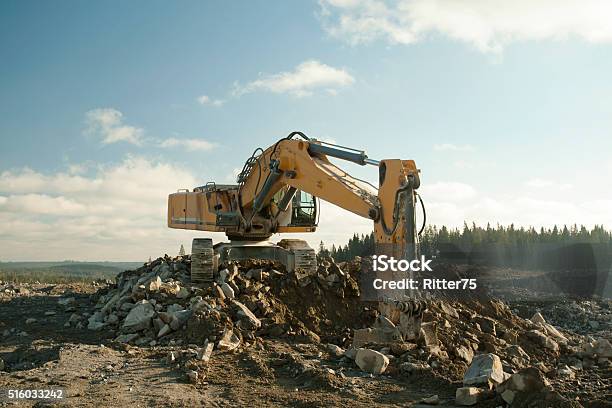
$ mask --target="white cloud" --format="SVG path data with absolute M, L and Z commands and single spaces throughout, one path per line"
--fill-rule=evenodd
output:
M 182 147 L 190 151 L 209 151 L 213 149 L 217 146 L 215 143 L 210 142 L 203 139 L 185 139 L 169 138 L 162 141 L 159 145 L 159 147 L 164 148 Z
M 269 75 L 264 75 L 257 79 L 242 86 L 236 83 L 233 95 L 237 97 L 249 93 L 259 91 L 264 91 L 276 93 L 287 93 L 299 97 L 308 96 L 313 94 L 315 90 L 324 90 L 333 95 L 337 92 L 338 88 L 349 86 L 356 81 L 346 70 L 332 67 L 314 60 L 304 61 L 292 71 Z
M 566 183 L 561 183 L 546 179 L 538 178 L 534 178 L 529 180 L 524 183 L 526 187 L 533 189 L 539 189 L 554 188 L 561 191 L 565 191 L 570 190 L 573 188 L 572 184 Z
M 570 197 L 563 195 L 559 199 L 551 198 L 547 192 L 530 193 L 523 191 L 517 191 L 511 195 L 488 196 L 463 183 L 446 182 L 422 186 L 420 190 L 422 197 L 425 201 L 429 223 L 454 227 L 461 227 L 464 221 L 485 225 L 489 221 L 493 226 L 497 223 L 504 225 L 514 224 L 518 226 L 550 227 L 554 225 L 573 224 L 582 224 L 590 226 L 603 224 L 609 228 L 612 224 L 612 214 L 609 209 L 612 204 L 612 200 L 602 199 L 598 200 L 584 199 L 578 195 Z
M 123 124 L 123 114 L 118 110 L 111 108 L 100 108 L 91 110 L 86 113 L 86 118 L 87 126 L 86 133 L 95 135 L 100 138 L 103 144 L 110 144 L 122 141 L 138 145 L 142 142 L 143 129 Z
M 222 106 L 225 102 L 224 100 L 217 99 L 213 99 L 206 95 L 202 95 L 197 98 L 197 102 L 202 105 L 208 105 L 218 107 Z
M 61 172 L 53 173 L 42 173 L 27 169 L 0 172 L 0 223 L 2 230 L 0 237 L 0 259 L 72 259 L 95 260 L 107 259 L 144 260 L 151 256 L 176 253 L 182 242 L 188 249 L 192 237 L 205 234 L 168 229 L 166 225 L 166 215 L 167 195 L 181 188 L 191 188 L 199 184 L 198 180 L 189 171 L 171 164 L 128 156 L 120 164 L 95 166 L 92 177 L 84 177 Z
M 462 152 L 473 151 L 474 147 L 468 144 L 463 145 L 459 145 L 448 143 L 444 143 L 440 144 L 434 144 L 433 149 L 436 151 L 458 151 Z
M 612 2 L 605 0 L 516 0 L 512 1 L 494 0 L 401 0 L 388 2 L 380 0 L 320 0 L 322 25 L 330 35 L 343 39 L 352 44 L 365 43 L 380 39 L 393 44 L 410 44 L 422 40 L 428 36 L 440 34 L 449 38 L 467 43 L 483 52 L 500 53 L 505 46 L 514 42 L 533 40 L 563 40 L 569 38 L 576 38 L 593 43 L 612 43 Z

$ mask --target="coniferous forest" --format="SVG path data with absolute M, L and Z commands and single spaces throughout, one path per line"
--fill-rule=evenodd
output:
M 556 270 L 594 269 L 605 270 L 609 268 L 612 262 L 612 232 L 607 230 L 602 226 L 596 226 L 591 229 L 578 225 L 538 229 L 499 225 L 482 227 L 465 223 L 462 229 L 450 229 L 446 227 L 427 226 L 420 237 L 420 252 L 428 257 L 443 261 L 488 265 L 502 267 L 515 267 L 533 269 Z M 366 235 L 354 235 L 346 245 L 328 248 L 321 241 L 319 251 L 323 255 L 330 255 L 337 261 L 344 261 L 352 259 L 356 256 L 368 256 L 373 254 L 375 246 L 373 233 Z

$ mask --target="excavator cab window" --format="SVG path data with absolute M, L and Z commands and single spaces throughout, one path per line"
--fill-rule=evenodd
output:
M 316 225 L 316 213 L 317 211 L 315 197 L 308 193 L 298 190 L 292 200 L 292 213 L 291 226 L 312 226 Z

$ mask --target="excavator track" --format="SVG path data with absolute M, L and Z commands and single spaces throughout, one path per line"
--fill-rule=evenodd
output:
M 194 283 L 213 283 L 214 263 L 214 252 L 212 239 L 204 238 L 197 238 L 192 241 L 191 272 L 191 281 Z

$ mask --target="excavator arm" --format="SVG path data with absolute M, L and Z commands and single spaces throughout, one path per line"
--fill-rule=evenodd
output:
M 394 256 L 412 258 L 416 256 L 417 244 L 417 234 L 415 222 L 416 190 L 419 186 L 419 172 L 413 160 L 390 159 L 379 161 L 372 160 L 363 152 L 306 138 L 303 134 L 295 132 L 266 150 L 258 157 L 257 165 L 244 180 L 239 193 L 240 203 L 245 221 L 256 219 L 262 210 L 271 211 L 266 213 L 273 219 L 288 209 L 287 205 L 297 190 L 306 192 L 374 222 L 375 243 L 385 247 L 384 252 Z M 350 161 L 362 165 L 371 165 L 379 168 L 379 189 L 353 177 L 332 163 L 329 157 Z M 284 193 L 279 203 L 270 210 L 270 204 L 280 192 Z M 278 226 L 274 227 L 276 232 L 283 232 L 283 228 Z M 292 139 L 297 135 L 301 136 L 304 140 Z

